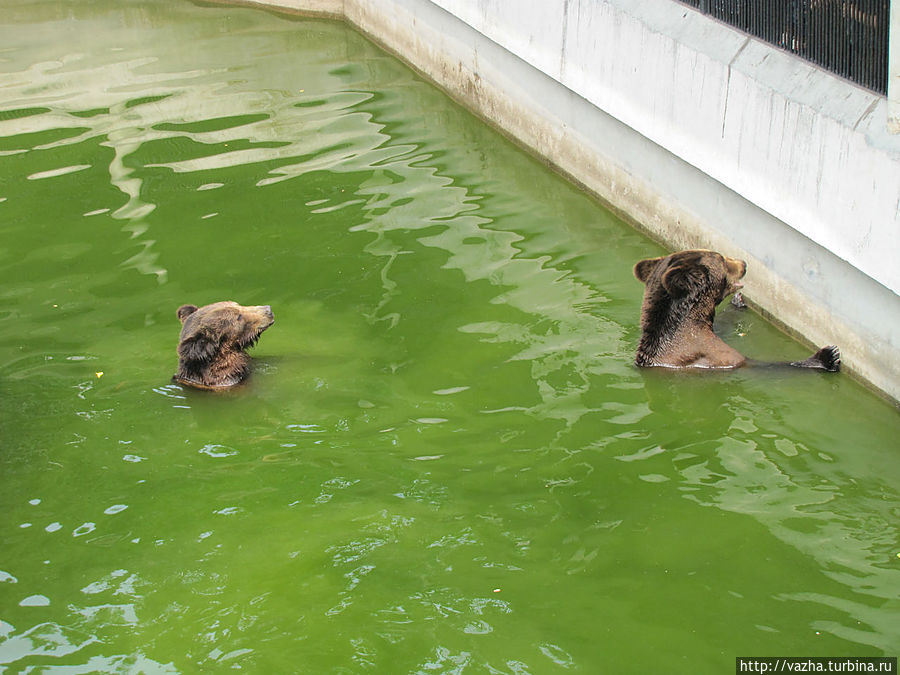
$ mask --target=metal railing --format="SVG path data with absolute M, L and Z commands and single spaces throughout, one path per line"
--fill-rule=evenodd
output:
M 679 0 L 682 2 L 765 41 L 796 54 L 826 69 L 882 94 L 886 94 L 888 78 L 888 47 L 890 0 Z

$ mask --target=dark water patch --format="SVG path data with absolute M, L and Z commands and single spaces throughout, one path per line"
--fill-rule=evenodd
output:
M 286 141 L 255 141 L 239 138 L 217 143 L 202 143 L 181 135 L 168 136 L 147 142 L 129 156 L 129 161 L 134 168 L 172 164 L 257 149 L 276 149 L 291 145 Z M 235 164 L 242 164 L 239 160 Z
M 89 128 L 77 127 L 75 128 L 56 128 L 28 133 L 22 133 L 10 136 L 0 136 L 0 151 L 21 151 L 35 149 L 64 140 L 78 137 L 91 130 Z
M 243 115 L 224 117 L 204 120 L 196 122 L 182 123 L 163 123 L 155 125 L 153 128 L 164 131 L 180 131 L 188 133 L 198 133 L 219 131 L 238 127 L 262 121 L 268 119 L 268 115 L 262 114 L 254 115 Z
M 101 115 L 110 114 L 110 108 L 96 108 L 82 111 L 72 111 L 68 113 L 76 117 L 87 118 L 95 117 Z
M 4 110 L 0 110 L 0 122 L 13 120 L 42 114 L 52 111 L 48 108 L 40 107 L 33 107 L 31 108 Z
M 140 97 L 129 100 L 125 102 L 124 107 L 128 109 L 143 105 L 155 103 L 163 101 L 171 96 L 173 94 L 165 94 L 161 95 L 156 95 Z
M 295 103 L 294 105 L 299 108 L 312 108 L 319 107 L 323 106 L 329 102 L 325 99 L 311 99 Z

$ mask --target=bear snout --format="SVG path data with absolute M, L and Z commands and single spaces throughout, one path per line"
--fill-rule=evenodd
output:
M 747 263 L 743 260 L 723 256 L 726 266 L 727 275 L 734 277 L 736 279 L 740 279 L 745 276 L 747 269 Z
M 726 257 L 723 256 L 725 262 L 726 282 L 726 295 L 733 293 L 742 288 L 744 284 L 740 280 L 745 276 L 747 269 L 747 263 L 743 260 Z
M 274 315 L 272 311 L 271 306 L 266 305 L 264 306 L 258 306 L 254 308 L 261 316 L 263 320 L 261 323 L 264 323 L 266 328 L 274 323 Z

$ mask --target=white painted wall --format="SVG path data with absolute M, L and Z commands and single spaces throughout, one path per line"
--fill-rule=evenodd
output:
M 900 138 L 888 133 L 888 100 L 670 0 L 255 0 L 301 11 L 335 13 L 426 75 L 455 98 L 626 215 L 672 249 L 705 246 L 749 261 L 746 297 L 766 313 L 813 344 L 839 344 L 851 371 L 900 402 Z
M 900 294 L 900 139 L 885 134 L 887 109 L 885 99 L 670 0 L 543 0 L 532 2 L 505 2 L 501 0 L 432 0 L 496 42 L 632 128 L 694 166 L 858 268 L 894 292 Z

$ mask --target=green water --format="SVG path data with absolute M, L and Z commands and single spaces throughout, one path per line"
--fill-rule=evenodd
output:
M 900 649 L 900 468 L 897 461 L 900 415 L 844 375 L 751 371 L 701 376 L 637 371 L 632 365 L 642 287 L 630 274 L 633 262 L 663 251 L 491 131 L 392 58 L 338 23 L 286 19 L 257 10 L 202 7 L 180 2 L 66 2 L 29 0 L 0 6 L 0 670 L 4 673 L 549 673 L 729 673 L 737 655 L 896 655 Z M 225 300 L 272 305 L 277 320 L 255 349 L 256 371 L 247 386 L 224 395 L 187 391 L 169 381 L 176 367 L 177 306 Z M 720 326 L 725 339 L 756 359 L 798 358 L 808 352 L 755 315 L 724 309 Z

